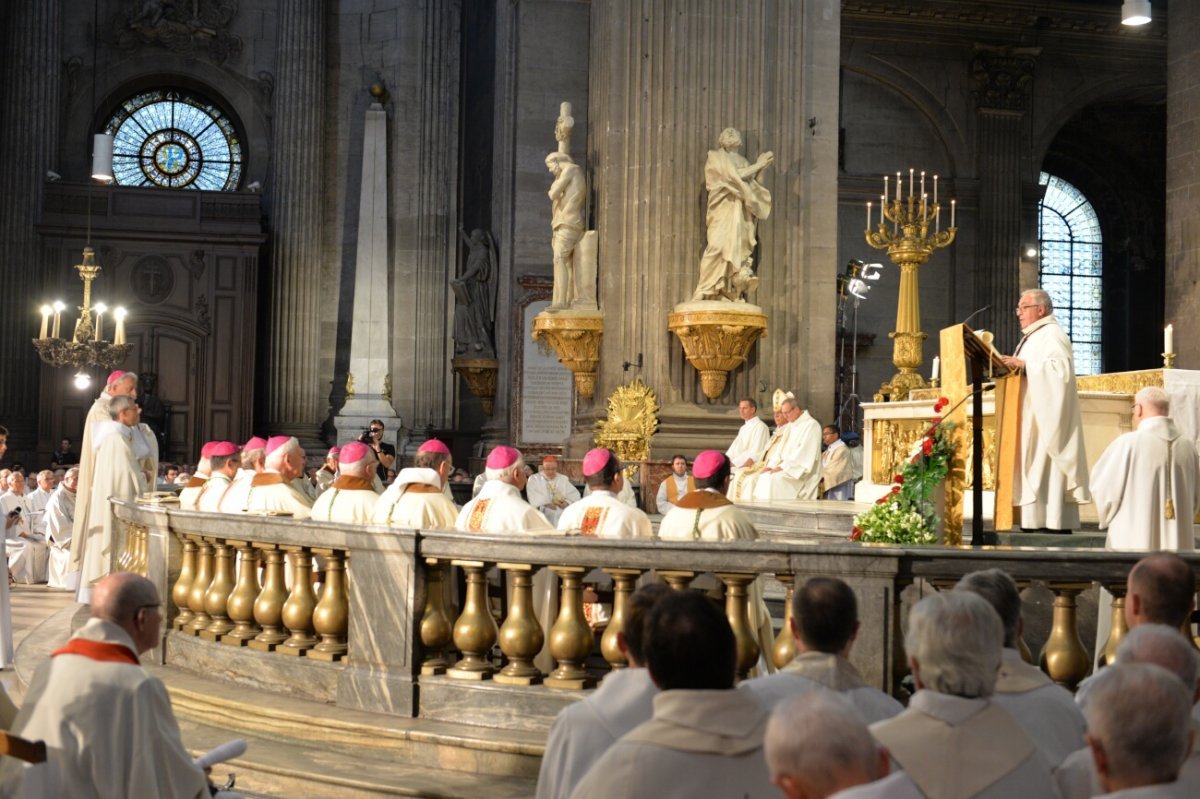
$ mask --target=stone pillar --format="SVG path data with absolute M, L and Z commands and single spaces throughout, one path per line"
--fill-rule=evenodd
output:
M 317 431 L 326 410 L 319 373 L 318 304 L 320 300 L 319 268 L 321 257 L 321 201 L 327 181 L 322 173 L 322 144 L 325 68 L 325 4 L 320 0 L 281 0 L 278 10 L 277 69 L 274 97 L 274 125 L 272 146 L 271 251 L 269 332 L 266 352 L 265 433 L 294 435 L 310 445 L 318 443 Z
M 972 66 L 977 122 L 977 169 L 979 180 L 979 205 L 974 278 L 974 307 L 991 306 L 991 311 L 975 324 L 995 333 L 997 348 L 1010 353 L 1020 337 L 1020 329 L 1013 311 L 1021 289 L 1037 287 L 1020 284 L 1023 179 L 1025 175 L 1029 102 L 1038 48 L 985 48 L 978 46 Z
M 0 69 L 0 97 L 5 98 L 6 110 L 0 117 L 0 145 L 8 156 L 0 160 L 0 252 L 4 252 L 9 265 L 0 270 L 0 419 L 9 431 L 7 462 L 33 458 L 37 443 L 39 361 L 30 341 L 37 336 L 36 311 L 44 278 L 36 267 L 40 260 L 39 240 L 35 229 L 46 170 L 59 167 L 54 161 L 60 134 L 61 40 L 61 3 L 56 0 L 18 0 L 0 16 L 5 17 L 4 64 Z M 67 298 L 69 306 L 77 303 L 79 297 Z
M 1200 122 L 1200 16 L 1186 12 L 1172 15 L 1168 29 L 1166 166 L 1166 244 L 1165 309 L 1166 321 L 1175 325 L 1175 344 L 1180 368 L 1197 368 L 1200 363 L 1200 139 L 1195 135 Z
M 741 423 L 733 411 L 739 396 L 753 395 L 763 406 L 778 385 L 791 390 L 820 418 L 831 419 L 834 386 L 839 34 L 840 6 L 830 0 L 695 0 L 685 4 L 656 0 L 618 0 L 592 4 L 589 104 L 589 159 L 599 243 L 600 303 L 606 317 L 600 371 L 591 417 L 581 409 L 576 436 L 581 439 L 614 387 L 639 376 L 639 369 L 622 369 L 642 357 L 641 379 L 657 393 L 662 409 L 653 457 L 711 446 L 726 447 Z M 699 258 L 706 242 L 704 168 L 707 151 L 716 148 L 720 131 L 733 126 L 744 134 L 743 155 L 752 160 L 765 149 L 775 152 L 775 163 L 759 177 L 774 198 L 771 216 L 759 224 L 755 266 L 761 285 L 747 299 L 767 312 L 769 328 L 743 367 L 732 373 L 723 397 L 710 404 L 702 393 L 698 375 L 667 328 L 667 312 L 692 296 L 699 278 Z

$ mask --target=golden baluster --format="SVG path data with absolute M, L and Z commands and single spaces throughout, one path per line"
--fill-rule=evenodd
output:
M 184 627 L 191 621 L 193 614 L 189 606 L 190 589 L 195 576 L 197 547 L 194 539 L 189 536 L 181 536 L 182 551 L 180 572 L 172 590 L 172 600 L 178 612 L 172 624 L 175 629 L 180 629 Z
M 283 630 L 282 612 L 288 596 L 284 574 L 285 560 L 283 551 L 276 545 L 259 543 L 255 545 L 263 550 L 265 561 L 263 571 L 264 575 L 262 588 L 254 604 L 254 620 L 261 628 L 261 632 L 252 640 L 248 642 L 248 647 L 258 651 L 273 651 L 289 636 Z
M 306 547 L 286 548 L 290 555 L 293 576 L 291 592 L 283 606 L 282 621 L 291 634 L 275 651 L 294 656 L 303 656 L 317 644 L 313 626 L 313 617 L 317 601 L 313 586 L 311 550 Z
M 427 558 L 425 572 L 426 586 L 426 600 L 420 627 L 420 637 L 424 653 L 424 658 L 421 668 L 421 674 L 428 676 L 445 674 L 448 664 L 445 654 L 446 647 L 451 643 L 453 629 L 445 605 L 445 593 L 444 582 L 446 578 L 446 567 L 435 558 Z
M 134 571 L 140 575 L 149 578 L 150 540 L 150 536 L 149 529 L 142 525 L 139 532 L 139 544 L 138 557 Z
M 775 574 L 776 579 L 786 587 L 785 604 L 785 614 L 782 628 L 773 643 L 771 651 L 772 662 L 776 669 L 781 669 L 789 663 L 796 657 L 797 651 L 795 639 L 792 633 L 794 586 L 795 578 L 794 574 Z
M 1089 586 L 1081 584 L 1062 584 L 1054 583 L 1047 586 L 1056 594 L 1053 608 L 1051 633 L 1039 657 L 1039 666 L 1056 682 L 1072 691 L 1091 669 L 1091 661 L 1078 633 L 1076 614 L 1076 597 Z
M 234 623 L 232 629 L 222 636 L 221 643 L 233 646 L 244 646 L 260 632 L 254 618 L 254 604 L 261 590 L 258 577 L 257 551 L 251 541 L 238 542 L 237 580 L 233 591 L 228 596 L 226 612 L 230 620 Z
M 234 553 L 228 542 L 223 539 L 217 539 L 214 543 L 214 564 L 213 578 L 205 597 L 205 611 L 212 620 L 207 627 L 199 632 L 200 637 L 210 641 L 218 641 L 234 627 L 227 614 L 228 599 L 235 586 L 234 563 Z
M 687 571 L 663 571 L 661 570 L 657 572 L 667 583 L 672 589 L 681 591 L 689 589 L 691 583 L 696 577 L 695 572 Z
M 129 571 L 129 565 L 132 555 L 132 549 L 136 525 L 132 524 L 122 523 L 122 527 L 125 533 L 122 548 L 116 560 L 116 566 L 118 571 Z
M 197 556 L 197 571 L 189 595 L 189 606 L 193 613 L 192 620 L 184 631 L 196 635 L 210 624 L 212 620 L 205 610 L 205 596 L 213 579 L 214 561 L 214 550 L 212 539 L 201 538 L 198 543 L 199 548 Z
M 306 655 L 311 659 L 333 662 L 345 657 L 348 652 L 347 636 L 349 613 L 346 586 L 346 566 L 344 552 L 337 550 L 318 550 L 325 558 L 325 578 L 320 597 L 312 617 L 313 628 L 322 640 Z
M 629 598 L 634 590 L 636 581 L 641 574 L 641 570 L 631 569 L 604 568 L 603 571 L 611 576 L 613 580 L 614 597 L 612 614 L 601 640 L 601 652 L 614 671 L 628 667 L 627 658 L 618 645 L 618 634 L 624 631 L 625 619 Z
M 739 680 L 746 678 L 750 669 L 756 665 L 761 652 L 750 623 L 748 608 L 748 586 L 754 581 L 756 574 L 744 574 L 721 573 L 716 575 L 726 585 L 726 614 L 734 633 L 737 646 L 737 675 Z
M 497 641 L 498 633 L 495 621 L 488 606 L 486 569 L 483 562 L 452 560 L 452 564 L 461 567 L 465 573 L 466 591 L 462 610 L 454 626 L 453 639 L 455 646 L 462 654 L 462 658 L 451 668 L 447 670 L 447 675 L 457 679 L 484 680 L 492 678 L 494 669 L 488 657 L 491 649 Z
M 594 645 L 594 635 L 584 616 L 582 602 L 582 577 L 589 570 L 583 567 L 569 566 L 553 566 L 548 567 L 559 576 L 562 582 L 559 615 L 550 632 L 550 652 L 558 666 L 545 680 L 545 686 L 557 689 L 582 689 L 594 686 L 596 681 L 583 666 Z
M 1124 612 L 1127 584 L 1123 581 L 1118 584 L 1103 586 L 1112 594 L 1111 615 L 1111 627 L 1108 639 L 1104 642 L 1099 665 L 1104 666 L 1110 665 L 1114 662 L 1117 648 L 1121 640 L 1129 631 Z
M 542 682 L 543 674 L 532 662 L 541 650 L 545 640 L 545 635 L 533 609 L 532 583 L 534 567 L 528 564 L 498 563 L 497 568 L 506 571 L 511 589 L 511 599 L 507 617 L 499 630 L 499 647 L 510 662 L 494 676 L 494 682 L 511 685 L 533 685 Z

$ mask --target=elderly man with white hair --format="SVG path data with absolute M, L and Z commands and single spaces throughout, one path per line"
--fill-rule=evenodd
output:
M 377 461 L 374 451 L 362 442 L 354 441 L 340 447 L 338 458 L 339 472 L 337 477 L 312 505 L 311 518 L 315 520 L 355 524 L 367 524 L 372 522 L 374 509 L 379 499 L 374 487 L 374 479 Z
M 1071 693 L 1055 683 L 1040 669 L 1023 661 L 1018 648 L 1023 629 L 1021 597 L 1014 580 L 999 568 L 969 573 L 958 582 L 956 590 L 969 591 L 983 597 L 997 612 L 1004 626 L 1004 646 L 1000 670 L 992 699 L 1011 714 L 1038 746 L 1052 767 L 1056 767 L 1069 755 L 1083 745 L 1085 723 Z
M 0 496 L 0 514 L 4 519 L 8 570 L 16 582 L 26 584 L 45 582 L 47 577 L 48 551 L 40 524 L 35 526 L 27 492 L 24 475 L 15 471 L 10 477 L 8 490 Z
M 72 537 L 72 525 L 76 507 L 78 477 L 79 471 L 78 467 L 72 467 L 66 471 L 62 480 L 51 497 L 45 511 L 46 532 L 49 555 L 47 581 L 48 587 L 70 590 L 75 590 L 78 586 L 78 572 L 70 572 L 70 549 Z
M 465 505 L 457 517 L 455 527 L 460 531 L 478 533 L 518 533 L 522 532 L 543 533 L 553 532 L 554 528 L 542 513 L 520 496 L 527 483 L 524 459 L 519 451 L 509 446 L 497 446 L 488 455 L 485 471 L 486 482 L 477 496 Z
M 443 492 L 453 466 L 450 451 L 444 442 L 437 439 L 429 439 L 420 446 L 414 458 L 414 466 L 402 469 L 377 502 L 373 512 L 374 523 L 400 527 L 423 529 L 454 529 L 459 508 Z
M 311 503 L 307 496 L 296 489 L 292 482 L 303 474 L 305 453 L 296 438 L 285 436 L 273 436 L 265 443 L 265 469 L 251 479 L 244 510 L 249 513 L 288 515 L 298 519 L 308 519 L 311 513 Z
M 254 435 L 241 447 L 240 464 L 232 483 L 225 492 L 219 504 L 219 511 L 226 513 L 244 512 L 253 478 L 265 470 L 265 450 L 267 443 L 266 439 Z
M 1107 548 L 1118 550 L 1151 550 L 1191 551 L 1195 549 L 1193 520 L 1200 509 L 1200 492 L 1196 491 L 1200 466 L 1195 445 L 1179 428 L 1170 416 L 1170 401 L 1165 391 L 1157 387 L 1144 387 L 1135 395 L 1132 413 L 1134 430 L 1115 439 L 1100 457 L 1092 471 L 1091 489 L 1099 517 L 1099 527 L 1108 531 Z
M 44 511 L 56 487 L 55 473 L 47 469 L 38 472 L 35 477 L 37 487 L 27 492 L 27 496 L 31 512 L 33 529 L 38 532 L 45 533 Z
M 1200 660 L 1193 645 L 1175 628 L 1160 624 L 1148 623 L 1138 626 L 1123 637 L 1116 654 L 1115 665 L 1102 671 L 1089 681 L 1086 694 L 1080 699 L 1090 723 L 1095 710 L 1091 707 L 1094 701 L 1105 701 L 1103 691 L 1096 700 L 1096 688 L 1104 684 L 1108 672 L 1126 668 L 1131 664 L 1151 664 L 1172 673 L 1186 689 L 1189 696 L 1188 704 L 1192 709 L 1191 729 L 1194 738 L 1200 727 L 1196 717 L 1200 699 Z M 1097 760 L 1094 756 L 1095 741 L 1089 739 L 1089 745 L 1070 755 L 1054 773 L 1063 799 L 1088 799 L 1114 787 L 1102 781 Z M 1186 786 L 1187 790 L 1177 795 L 1193 797 L 1200 796 L 1200 753 L 1194 745 L 1191 751 L 1178 768 L 1177 782 Z M 1169 725 L 1164 717 L 1164 724 L 1152 733 L 1151 748 L 1164 746 L 1162 735 L 1170 738 Z M 1159 786 L 1153 789 L 1152 796 L 1173 796 L 1177 794 L 1158 792 Z M 1131 712 L 1133 723 L 1137 724 L 1139 712 Z
M 1012 799 L 1058 799 L 1049 763 L 1016 720 L 992 698 L 1002 657 L 1005 630 L 997 613 L 983 597 L 964 591 L 949 591 L 929 595 L 913 606 L 904 645 L 917 690 L 907 709 L 896 717 L 871 725 L 871 732 L 924 795 L 944 799 Z

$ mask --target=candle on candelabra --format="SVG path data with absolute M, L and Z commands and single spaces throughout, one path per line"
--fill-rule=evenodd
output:
M 935 381 L 939 379 L 940 375 L 940 356 L 934 356 L 932 362 L 931 381 Z
M 901 190 L 902 186 L 901 173 L 899 170 L 896 174 L 896 188 L 895 199 L 900 201 L 901 197 Z
M 95 337 L 95 341 L 99 342 L 103 340 L 102 333 L 102 316 L 107 310 L 106 304 L 98 303 L 95 307 L 96 316 Z
M 909 180 L 909 184 L 908 188 L 910 198 L 914 193 L 914 188 L 913 183 L 915 170 L 912 168 L 910 168 Z
M 1173 346 L 1173 324 L 1168 324 L 1164 330 L 1164 354 L 1170 355 L 1174 353 Z
M 937 207 L 938 185 L 938 175 L 935 174 L 933 177 L 933 204 Z
M 940 232 L 940 206 L 937 206 L 935 201 L 934 211 L 935 223 L 935 233 Z
M 952 199 L 951 204 L 951 209 L 950 228 L 955 228 L 956 199 Z
M 124 323 L 126 315 L 126 310 L 122 307 L 117 307 L 113 312 L 114 319 L 116 320 L 116 324 L 113 342 L 114 345 L 123 345 L 125 342 L 125 330 Z
M 52 307 L 54 312 L 52 331 L 52 337 L 56 339 L 60 337 L 61 312 L 66 308 L 65 304 L 61 301 L 55 301 Z
M 42 315 L 41 327 L 40 328 L 39 339 L 43 340 L 48 337 L 49 323 L 49 318 L 53 311 L 53 309 L 48 305 L 43 305 L 40 310 Z
M 927 195 L 924 193 L 922 193 L 921 206 L 921 213 L 922 221 L 927 223 Z
M 925 195 L 925 180 L 926 172 L 922 170 L 920 174 L 921 180 L 920 185 L 920 189 L 923 196 Z
M 872 202 L 868 201 L 866 204 L 867 212 L 867 230 L 871 230 L 872 212 Z

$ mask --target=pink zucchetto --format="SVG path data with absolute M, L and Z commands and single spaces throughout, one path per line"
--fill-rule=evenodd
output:
M 611 457 L 610 451 L 605 448 L 596 448 L 587 452 L 582 463 L 582 472 L 585 477 L 589 477 L 601 472 L 609 462 Z
M 119 381 L 127 373 L 122 370 L 114 370 L 109 375 L 106 381 L 106 386 L 110 386 Z
M 338 455 L 338 462 L 344 464 L 354 463 L 363 459 L 369 453 L 369 448 L 364 444 L 357 441 L 353 441 L 340 447 L 340 451 Z
M 511 447 L 505 446 L 497 446 L 490 452 L 486 462 L 486 468 L 498 470 L 509 468 L 513 466 L 521 457 L 519 451 Z
M 707 450 L 700 453 L 696 458 L 693 464 L 693 477 L 702 479 L 711 477 L 726 463 L 727 459 L 724 453 L 716 450 Z
M 289 436 L 273 436 L 265 442 L 265 452 L 269 455 L 281 447 L 285 445 L 293 438 Z
M 202 449 L 202 455 L 209 457 L 226 457 L 234 455 L 239 451 L 237 446 L 231 442 L 225 441 L 210 442 L 207 446 L 209 452 L 205 453 Z
M 200 457 L 205 458 L 210 458 L 214 454 L 212 450 L 215 445 L 220 442 L 211 441 L 204 444 L 201 448 L 200 453 Z
M 450 451 L 446 444 L 437 439 L 429 439 L 420 446 L 417 451 L 419 453 L 424 453 L 428 452 L 446 455 L 451 455 Z
M 265 449 L 267 445 L 266 439 L 256 436 L 254 436 L 244 444 L 242 449 L 245 451 L 249 451 Z
M 338 457 L 341 451 L 341 447 L 337 446 L 332 446 L 327 453 L 327 457 Z

